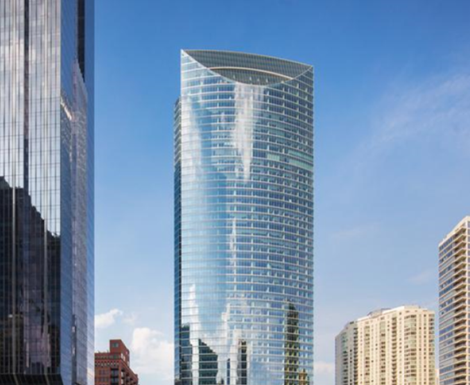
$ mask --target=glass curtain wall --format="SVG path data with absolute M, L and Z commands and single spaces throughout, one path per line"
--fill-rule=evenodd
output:
M 0 384 L 93 384 L 94 257 L 93 252 L 93 21 L 94 4 L 92 0 L 1 0 L 0 5 Z
M 311 66 L 270 57 L 241 53 L 214 51 L 183 51 L 181 58 L 181 95 L 175 108 L 175 383 L 186 385 L 218 384 L 231 385 L 313 385 L 313 71 Z

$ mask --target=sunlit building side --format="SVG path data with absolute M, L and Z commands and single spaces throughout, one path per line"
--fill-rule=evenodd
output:
M 371 313 L 367 316 L 348 323 L 336 338 L 336 385 L 362 385 L 385 384 L 408 385 L 435 385 L 434 312 L 417 306 L 403 306 L 393 309 L 379 310 Z

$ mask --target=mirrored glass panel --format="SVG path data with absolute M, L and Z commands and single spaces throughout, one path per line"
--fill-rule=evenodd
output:
M 175 292 L 176 384 L 199 385 L 205 384 L 313 385 L 313 71 L 311 66 L 270 57 L 240 53 L 213 51 L 183 51 L 181 59 L 181 95 L 175 107 Z

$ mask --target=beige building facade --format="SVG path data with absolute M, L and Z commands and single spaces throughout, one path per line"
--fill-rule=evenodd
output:
M 415 306 L 404 306 L 393 309 L 379 310 L 371 313 L 367 316 L 349 323 L 336 338 L 336 385 L 435 385 L 434 316 L 434 312 Z
M 470 379 L 470 257 L 470 216 L 466 216 L 439 244 L 439 336 L 440 350 L 439 355 L 440 385 L 470 385 Z

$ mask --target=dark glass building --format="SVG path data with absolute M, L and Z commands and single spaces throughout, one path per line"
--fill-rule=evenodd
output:
M 175 107 L 175 383 L 183 385 L 313 385 L 313 71 L 311 66 L 275 58 L 242 53 L 191 50 L 181 52 L 181 95 Z
M 93 44 L 94 0 L 0 0 L 0 384 L 92 385 L 94 376 L 94 174 L 94 96 Z

